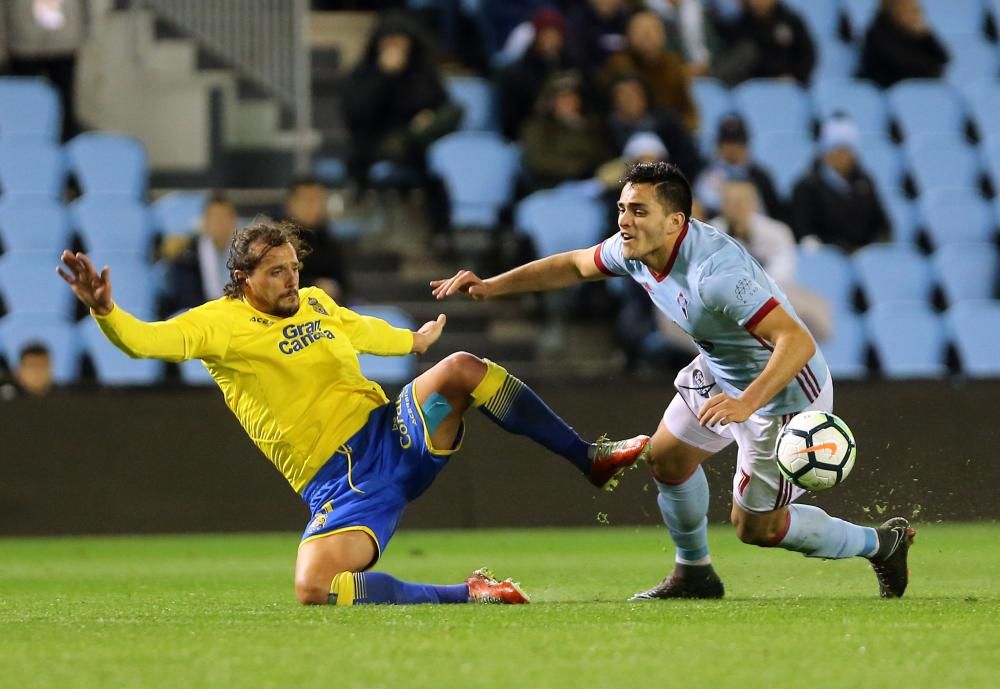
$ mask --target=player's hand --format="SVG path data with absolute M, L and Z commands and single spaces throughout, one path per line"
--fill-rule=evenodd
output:
M 490 295 L 489 285 L 470 270 L 461 270 L 450 278 L 431 281 L 432 293 L 435 298 L 439 300 L 450 297 L 460 292 L 465 294 L 471 298 L 477 300 L 487 299 Z
M 70 286 L 77 298 L 98 315 L 107 315 L 113 308 L 109 267 L 105 265 L 99 274 L 90 259 L 82 252 L 74 253 L 65 250 L 61 256 L 62 262 L 69 272 L 64 272 L 61 266 L 56 268 L 57 272 Z
M 418 331 L 414 332 L 413 337 L 412 353 L 420 354 L 424 352 L 439 339 L 446 323 L 446 316 L 440 313 L 436 320 L 425 323 Z
M 738 398 L 734 398 L 724 393 L 719 393 L 708 399 L 701 408 L 699 415 L 699 423 L 707 427 L 718 423 L 724 425 L 732 423 L 740 423 L 746 421 L 754 411 L 751 405 Z

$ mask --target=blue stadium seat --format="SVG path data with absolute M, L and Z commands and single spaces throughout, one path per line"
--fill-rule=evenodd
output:
M 946 320 L 964 373 L 972 377 L 989 378 L 1000 377 L 1000 349 L 997 344 L 1000 339 L 1000 303 L 996 300 L 968 300 L 954 305 L 946 312 Z
M 801 286 L 822 295 L 837 312 L 851 310 L 856 286 L 856 276 L 850 258 L 841 248 L 831 245 L 815 245 L 813 246 L 800 246 L 797 251 L 796 270 L 796 282 Z
M 893 192 L 881 193 L 880 197 L 885 211 L 889 218 L 891 225 L 891 238 L 893 242 L 912 244 L 918 240 L 919 226 L 915 204 L 903 195 L 900 189 Z
M 489 132 L 458 131 L 443 137 L 433 144 L 428 153 L 430 169 L 442 178 L 449 194 L 453 225 L 460 228 L 469 227 L 492 229 L 496 226 L 500 209 L 512 200 L 519 167 L 519 155 L 517 147 L 507 143 L 497 134 Z
M 515 208 L 514 219 L 516 230 L 531 239 L 538 256 L 542 257 L 571 250 L 592 246 L 602 240 L 608 233 L 605 228 L 607 217 L 603 204 L 596 200 L 582 198 L 569 194 L 552 191 L 539 191 L 523 199 Z
M 913 245 L 895 244 L 871 244 L 858 250 L 852 257 L 861 288 L 868 304 L 872 306 L 887 301 L 903 301 L 912 300 L 929 302 L 932 288 L 932 275 L 928 260 Z
M 415 357 L 409 355 L 390 357 L 362 354 L 358 357 L 362 372 L 367 378 L 383 384 L 400 385 L 407 383 L 415 377 L 417 370 L 417 362 Z M 383 320 L 396 327 L 412 330 L 416 330 L 417 324 L 410 314 L 394 306 L 368 304 L 352 306 L 351 310 L 361 315 L 374 317 Z
M 921 195 L 940 188 L 966 188 L 972 190 L 978 189 L 982 175 L 982 168 L 977 149 L 956 138 L 948 133 L 924 135 L 907 141 L 906 151 L 911 172 Z
M 859 53 L 856 47 L 844 43 L 834 36 L 827 36 L 817 42 L 817 62 L 812 75 L 813 83 L 831 80 L 850 79 L 856 73 L 859 59 Z
M 57 315 L 51 314 L 9 314 L 0 320 L 0 351 L 12 369 L 19 361 L 22 350 L 28 345 L 36 342 L 44 344 L 49 351 L 51 356 L 53 379 L 56 384 L 63 385 L 76 382 L 79 377 L 79 347 L 75 329 L 71 322 Z
M 904 186 L 904 169 L 903 158 L 900 153 L 899 148 L 883 137 L 876 135 L 863 137 L 858 146 L 858 157 L 862 168 L 868 172 L 882 195 L 901 193 Z
M 56 201 L 36 197 L 15 195 L 0 198 L 0 242 L 6 252 L 41 252 L 51 256 L 57 256 L 64 250 L 70 248 L 70 222 L 64 206 Z
M 76 300 L 70 289 L 54 271 L 59 264 L 58 254 L 31 252 L 29 253 L 10 253 L 0 256 L 0 294 L 9 313 L 36 313 L 53 314 L 62 318 L 70 318 L 74 314 Z
M 812 119 L 811 104 L 806 92 L 798 85 L 784 81 L 768 79 L 752 79 L 733 89 L 733 97 L 740 113 L 750 126 L 752 136 L 758 136 L 769 131 L 799 132 L 807 136 L 812 132 Z
M 839 10 L 838 3 L 830 0 L 785 0 L 784 4 L 791 10 L 799 15 L 806 24 L 815 42 L 819 43 L 837 36 L 839 28 Z
M 785 199 L 790 199 L 795 184 L 807 172 L 814 159 L 816 151 L 812 140 L 805 136 L 800 132 L 782 132 L 772 131 L 753 137 L 751 144 L 754 160 L 766 168 L 770 173 L 778 194 Z
M 953 34 L 982 36 L 985 23 L 985 18 L 983 0 L 922 0 L 921 4 L 924 10 L 928 25 L 939 35 Z
M 869 27 L 874 19 L 879 7 L 879 0 L 840 0 L 842 8 L 848 20 L 851 37 L 858 41 L 862 40 Z
M 129 198 L 114 196 L 83 196 L 71 205 L 71 213 L 74 224 L 88 252 L 125 252 L 145 256 L 151 248 L 153 237 L 152 218 L 147 206 L 140 202 Z
M 891 113 L 899 125 L 904 136 L 908 139 L 924 134 L 935 133 L 950 133 L 960 138 L 964 132 L 965 118 L 964 108 L 958 92 L 949 84 L 937 80 L 911 79 L 899 83 L 886 90 Z
M 997 224 L 991 204 L 973 191 L 961 188 L 954 189 L 942 189 L 923 195 L 919 203 L 923 219 L 923 227 L 934 248 L 940 248 L 950 243 L 961 242 L 987 242 L 992 240 L 996 233 Z
M 58 95 L 53 87 L 43 79 L 11 77 L 1 77 L 0 82 L 0 141 L 9 141 L 17 139 L 27 139 L 55 143 L 59 142 L 62 124 L 62 111 Z
M 62 150 L 54 143 L 38 140 L 13 139 L 15 140 L 0 142 L 0 188 L 6 196 L 15 194 L 39 196 L 50 199 L 60 199 L 64 191 L 66 180 L 66 163 Z
M 995 78 L 981 79 L 963 82 L 960 86 L 978 130 L 983 137 L 996 136 L 998 129 L 996 125 L 996 113 L 1000 111 L 1000 86 Z
M 140 319 L 151 320 L 157 315 L 156 305 L 158 281 L 154 267 L 141 256 L 128 252 L 107 251 L 88 254 L 97 270 L 101 271 L 104 266 L 110 267 L 110 278 L 115 302 L 124 309 Z
M 93 318 L 86 318 L 77 326 L 80 339 L 84 351 L 89 357 L 94 366 L 98 382 L 103 385 L 112 386 L 143 386 L 155 384 L 163 379 L 165 368 L 164 362 L 152 359 L 132 359 L 110 342 L 99 328 Z
M 846 112 L 862 133 L 875 133 L 885 138 L 889 129 L 889 114 L 883 93 L 872 82 L 852 79 L 835 79 L 815 81 L 810 91 L 816 113 L 821 121 L 827 119 L 837 112 Z
M 703 152 L 707 153 L 715 150 L 717 133 L 719 122 L 726 116 L 735 112 L 737 108 L 729 90 L 722 82 L 713 78 L 699 77 L 692 80 L 692 94 L 699 113 L 700 129 L 698 133 L 698 138 Z
M 994 189 L 1000 191 L 1000 132 L 998 132 L 986 139 L 981 147 L 982 150 L 986 168 L 992 181 Z
M 169 192 L 158 199 L 151 205 L 156 229 L 164 234 L 188 234 L 197 230 L 208 198 L 208 192 L 204 191 L 185 190 Z
M 985 77 L 996 79 L 1000 66 L 1000 56 L 995 45 L 987 42 L 984 38 L 964 36 L 960 38 L 972 40 L 957 40 L 948 47 L 950 58 L 945 71 L 944 77 L 946 81 L 960 87 L 964 84 L 981 80 Z
M 313 174 L 327 185 L 333 187 L 340 187 L 346 185 L 348 181 L 348 173 L 346 163 L 340 158 L 329 156 L 323 156 L 315 159 L 313 165 Z
M 882 373 L 889 378 L 938 378 L 947 375 L 945 360 L 948 339 L 943 320 L 928 304 L 918 301 L 887 301 L 875 306 L 864 315 L 873 347 L 878 357 Z
M 451 100 L 463 108 L 463 115 L 460 127 L 465 130 L 498 131 L 498 122 L 496 100 L 492 84 L 489 80 L 479 77 L 449 77 L 446 82 L 446 87 Z
M 148 183 L 148 161 L 145 149 L 139 141 L 126 135 L 90 132 L 78 135 L 66 144 L 71 167 L 85 195 L 96 194 L 110 194 L 140 200 L 144 199 Z
M 991 298 L 1000 274 L 1000 254 L 997 247 L 993 243 L 967 242 L 946 244 L 937 249 L 931 259 L 938 283 L 941 287 L 947 303 L 952 305 L 965 300 Z
M 820 344 L 823 353 L 834 379 L 862 379 L 868 374 L 866 365 L 868 342 L 863 319 L 849 310 L 841 308 L 834 310 L 833 331 L 832 335 Z

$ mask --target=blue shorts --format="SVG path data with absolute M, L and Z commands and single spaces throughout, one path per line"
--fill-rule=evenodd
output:
M 378 560 L 396 529 L 407 504 L 425 491 L 447 463 L 450 456 L 460 448 L 464 430 L 464 423 L 453 446 L 447 450 L 438 450 L 432 447 L 423 413 L 416 401 L 411 382 L 401 392 L 395 402 L 373 410 L 364 426 L 333 455 L 300 493 L 309 507 L 312 517 L 302 536 L 302 542 L 344 531 L 363 531 L 375 540 Z

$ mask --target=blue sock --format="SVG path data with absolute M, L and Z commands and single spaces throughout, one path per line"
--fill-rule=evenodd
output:
M 405 582 L 385 573 L 379 572 L 353 573 L 354 594 L 353 605 L 378 604 L 444 604 L 465 603 L 469 602 L 468 586 L 465 584 L 440 586 Z
M 676 561 L 688 564 L 709 564 L 710 560 L 707 537 L 707 513 L 709 505 L 709 490 L 706 475 L 700 465 L 691 477 L 677 485 L 669 485 L 655 480 L 659 493 L 657 501 L 664 522 L 676 547 Z
M 793 504 L 788 507 L 789 515 L 788 531 L 776 546 L 785 549 L 803 553 L 808 557 L 839 559 L 857 556 L 871 556 L 877 551 L 878 541 L 875 529 L 856 525 L 838 518 L 832 517 L 819 508 L 814 506 Z
M 586 475 L 590 474 L 591 462 L 588 452 L 591 445 L 585 441 L 530 388 L 495 362 L 484 360 L 488 368 L 486 376 L 471 394 L 475 406 L 479 407 L 481 412 L 495 423 L 508 432 L 529 437 L 553 452 L 567 459 Z

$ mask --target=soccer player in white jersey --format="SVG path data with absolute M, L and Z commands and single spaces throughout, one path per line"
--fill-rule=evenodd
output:
M 773 455 L 780 430 L 793 414 L 809 409 L 832 411 L 832 379 L 822 354 L 779 287 L 741 245 L 732 238 L 691 217 L 691 186 L 673 164 L 641 162 L 628 170 L 618 204 L 618 233 L 599 245 L 546 257 L 485 280 L 466 270 L 430 284 L 439 300 L 461 292 L 475 299 L 565 287 L 579 282 L 626 275 L 644 286 L 654 304 L 691 336 L 701 353 L 675 377 L 676 392 L 652 438 L 649 461 L 658 491 L 658 506 L 676 548 L 675 569 L 661 582 L 633 599 L 720 598 L 725 587 L 712 567 L 707 540 L 708 485 L 701 464 L 734 441 L 738 447 L 731 520 L 744 543 L 796 551 L 811 557 L 835 559 L 859 556 L 869 559 L 878 578 L 882 598 L 902 597 L 908 583 L 907 554 L 915 533 L 903 517 L 892 518 L 878 528 L 862 527 L 828 515 L 819 507 L 793 504 L 804 491 L 782 478 Z

